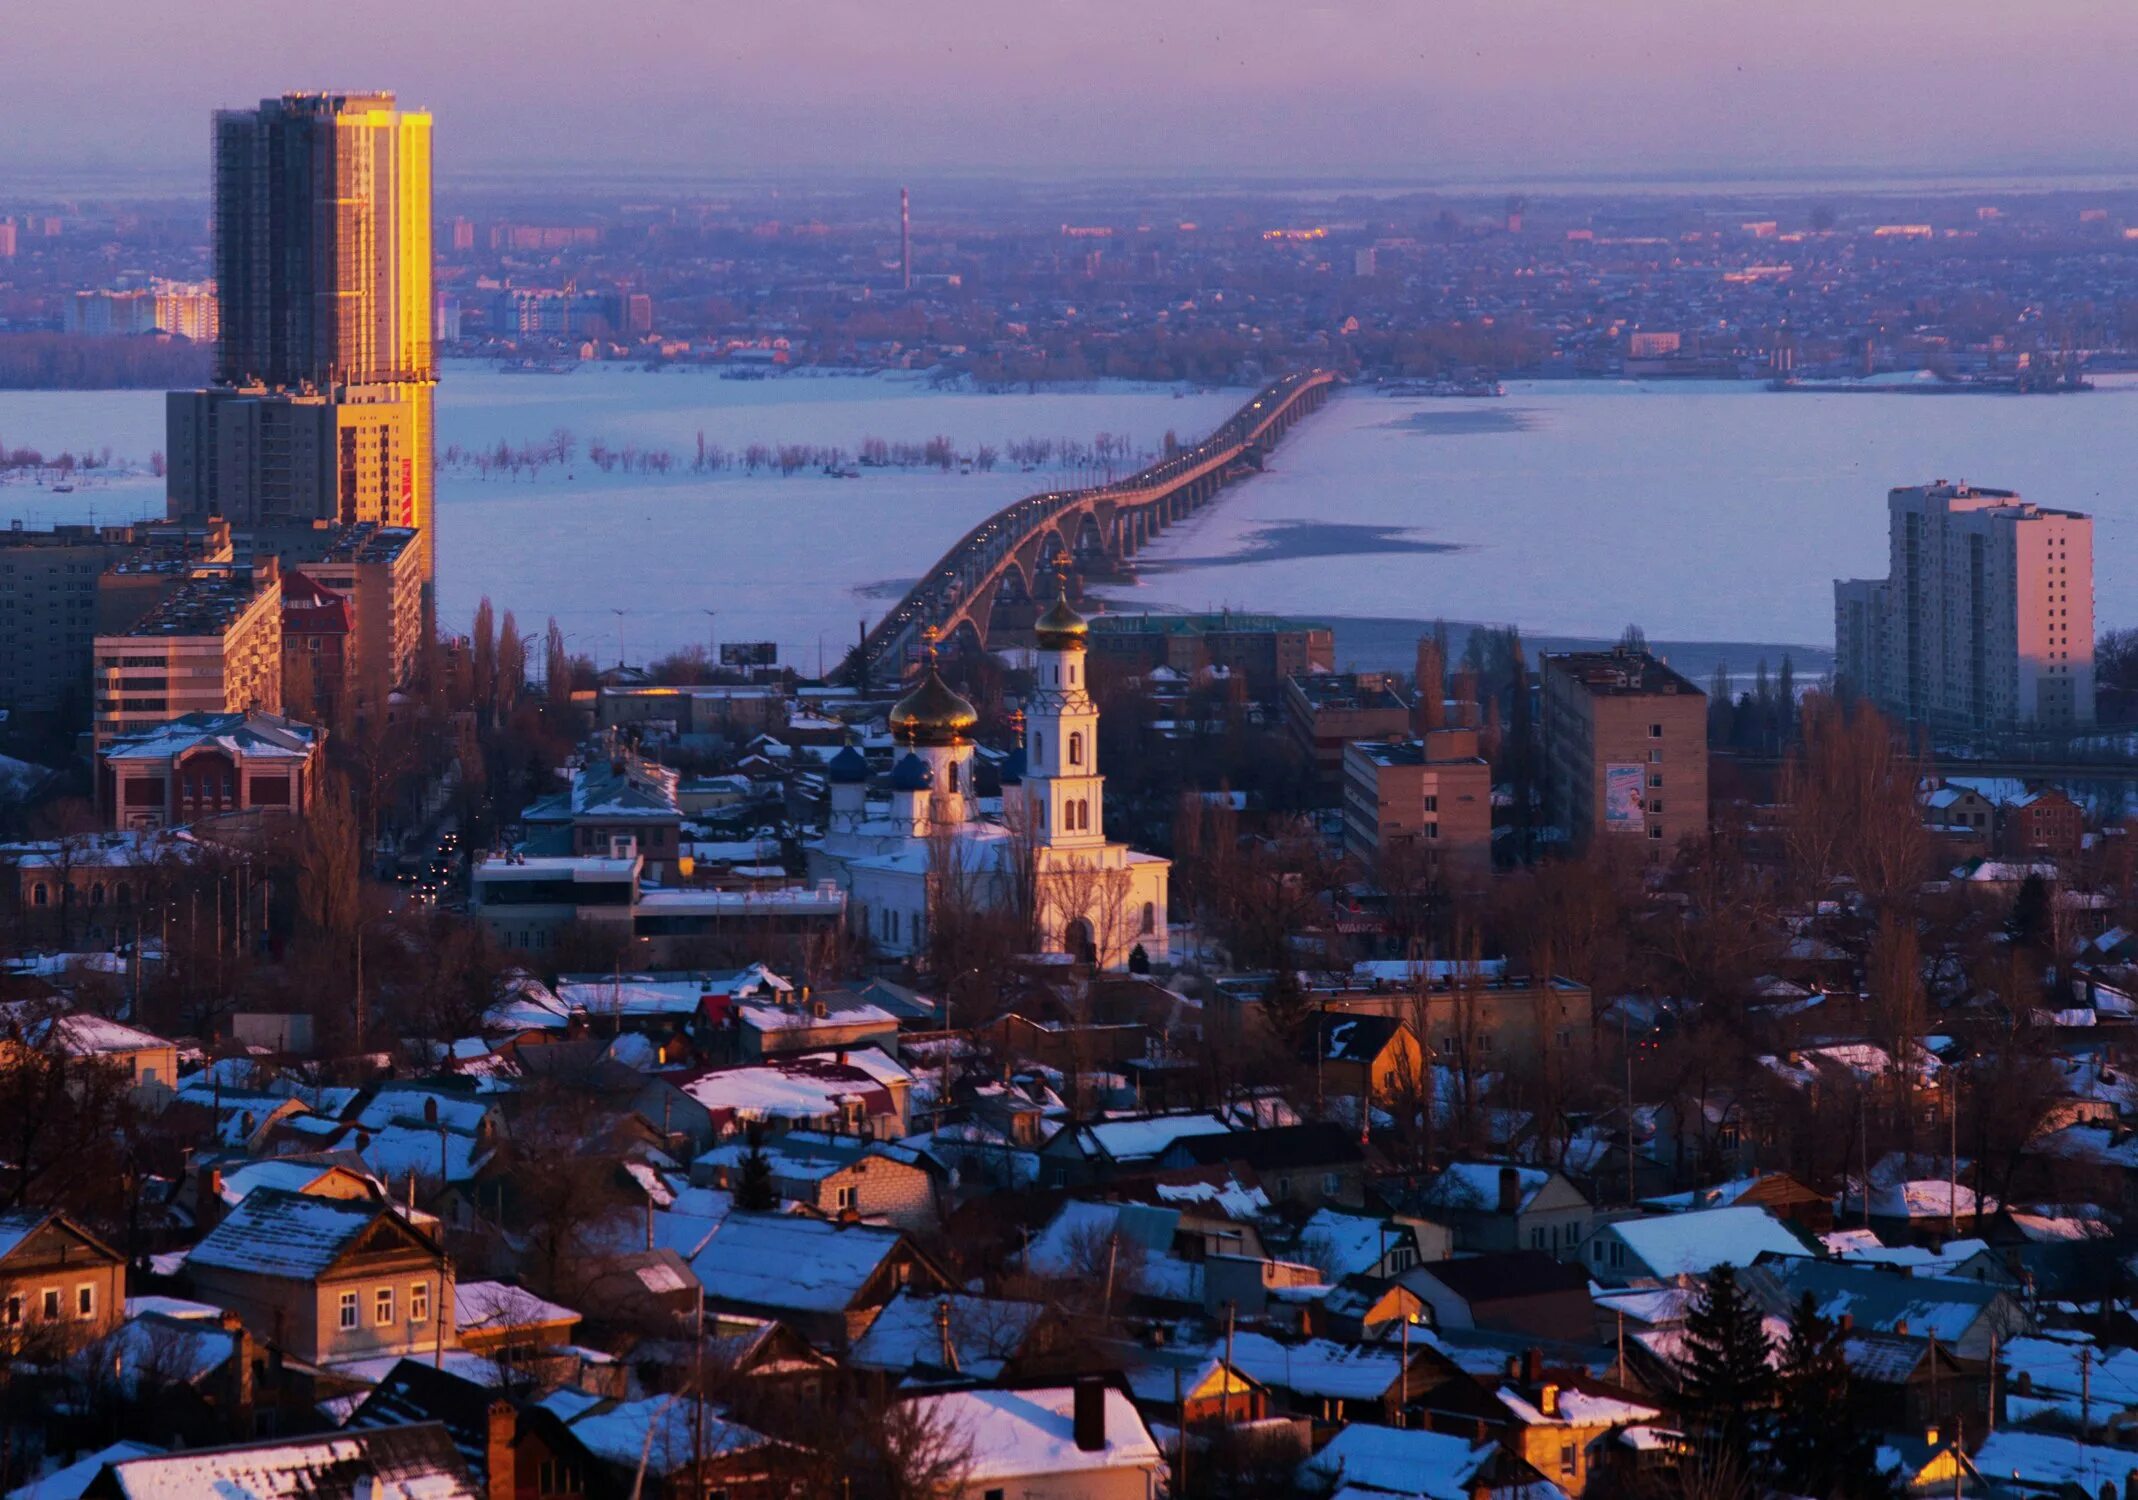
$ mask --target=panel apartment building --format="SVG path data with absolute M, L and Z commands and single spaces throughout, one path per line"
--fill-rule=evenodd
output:
M 1946 732 L 2075 731 L 2094 724 L 2093 520 L 2082 513 L 2041 508 L 2013 492 L 1939 481 L 1889 491 L 1889 577 L 1835 582 L 1836 676 L 1843 685 L 1897 716 Z
M 1643 839 L 1653 860 L 1667 859 L 1686 838 L 1705 838 L 1708 824 L 1707 698 L 1694 684 L 1645 651 L 1618 650 L 1544 655 L 1542 659 L 1542 722 L 1547 796 L 1552 817 L 1579 846 L 1602 834 Z

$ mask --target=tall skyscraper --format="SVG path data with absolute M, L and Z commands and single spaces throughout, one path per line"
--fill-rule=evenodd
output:
M 1888 494 L 1890 575 L 1884 580 L 1836 580 L 1836 677 L 1895 716 L 1954 732 L 2081 729 L 2095 722 L 2092 520 L 2087 514 L 2037 507 L 2015 493 L 1942 482 L 1894 489 Z
M 399 110 L 391 93 L 288 94 L 250 109 L 218 111 L 214 120 L 215 258 L 222 311 L 213 389 L 170 394 L 171 514 L 221 514 L 241 527 L 268 521 L 313 519 L 419 528 L 427 578 L 434 574 L 432 535 L 435 361 L 433 352 L 430 115 Z

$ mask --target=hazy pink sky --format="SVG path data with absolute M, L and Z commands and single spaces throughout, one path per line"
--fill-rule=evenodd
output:
M 1642 171 L 1756 171 L 1828 166 L 2126 166 L 2138 159 L 2130 69 L 2138 54 L 2138 3 L 2116 0 L 1422 0 L 1281 4 L 1250 0 L 291 0 L 25 0 L 7 8 L 5 85 L 0 87 L 0 169 L 126 163 L 205 175 L 207 111 L 294 87 L 390 87 L 436 113 L 440 171 L 612 161 L 722 174 L 779 169 L 1104 171 L 1162 175 L 1264 168 L 1288 173 L 1432 178 Z

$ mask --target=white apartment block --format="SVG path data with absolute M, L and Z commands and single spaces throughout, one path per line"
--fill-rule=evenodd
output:
M 1885 580 L 1836 580 L 1836 675 L 1890 713 L 1946 731 L 2076 730 L 2094 723 L 2092 519 L 2081 513 L 2041 508 L 2010 492 L 1941 481 L 1889 491 L 1890 573 Z

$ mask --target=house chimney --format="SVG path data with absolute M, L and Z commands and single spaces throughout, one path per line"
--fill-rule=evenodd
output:
M 516 1485 L 514 1445 L 517 1421 L 515 1407 L 501 1400 L 491 1403 L 487 1409 L 485 1453 L 486 1471 L 485 1500 L 514 1500 Z
M 1107 1448 L 1106 1417 L 1106 1403 L 1107 1387 L 1103 1378 L 1095 1376 L 1078 1377 L 1074 1387 L 1073 1430 L 1076 1447 L 1083 1452 L 1101 1452 Z
M 251 1341 L 242 1321 L 236 1314 L 226 1311 L 219 1318 L 220 1326 L 231 1338 L 233 1347 L 226 1376 L 226 1395 L 230 1428 L 243 1440 L 253 1436 L 254 1386 Z
M 1559 1414 L 1559 1388 L 1557 1384 L 1545 1383 L 1539 1389 L 1539 1397 L 1538 1408 L 1543 1415 L 1549 1418 L 1557 1418 Z
M 953 1373 L 959 1372 L 959 1362 L 951 1330 L 951 1307 L 948 1297 L 939 1299 L 935 1312 L 935 1319 L 939 1338 L 941 1367 Z
M 1927 1445 L 1934 1449 L 1939 1445 L 1941 1435 L 1939 1425 L 1931 1424 L 1925 1428 L 1925 1438 Z
M 224 1214 L 220 1196 L 224 1180 L 218 1167 L 204 1166 L 198 1170 L 196 1198 L 196 1224 L 202 1235 L 213 1229 Z
M 1532 1386 L 1541 1385 L 1543 1369 L 1541 1348 L 1531 1347 L 1523 1353 L 1523 1378 L 1525 1383 Z
M 1507 1215 L 1517 1213 L 1520 1201 L 1520 1175 L 1518 1169 L 1510 1165 L 1500 1167 L 1498 1182 L 1498 1212 Z

